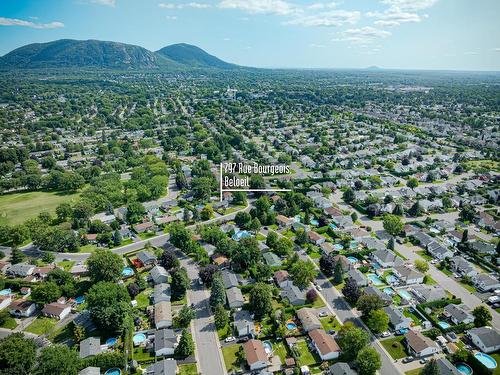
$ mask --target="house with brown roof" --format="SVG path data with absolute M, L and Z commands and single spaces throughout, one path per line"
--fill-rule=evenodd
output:
M 416 357 L 424 357 L 429 356 L 438 352 L 438 347 L 436 343 L 431 339 L 423 335 L 421 332 L 411 330 L 405 334 L 405 338 L 404 341 L 410 354 Z
M 33 314 L 36 310 L 36 303 L 29 301 L 21 299 L 14 301 L 10 304 L 9 309 L 9 313 L 14 316 L 19 317 L 29 317 L 33 315 Z
M 262 341 L 253 339 L 244 342 L 243 347 L 246 359 L 251 371 L 261 370 L 267 367 L 271 364 L 265 351 Z
M 308 231 L 307 234 L 309 241 L 314 244 L 318 246 L 320 246 L 322 243 L 326 242 L 326 238 L 314 231 Z
M 289 282 L 289 273 L 285 270 L 279 270 L 274 273 L 274 280 L 278 287 L 282 288 L 282 287 L 286 286 Z
M 212 255 L 211 260 L 212 258 L 213 263 L 219 267 L 219 268 L 223 268 L 227 266 L 229 262 L 228 258 L 226 256 L 217 253 L 217 254 Z
M 154 231 L 156 228 L 155 224 L 153 222 L 149 221 L 143 223 L 141 223 L 134 226 L 134 230 L 138 233 L 143 233 L 149 231 Z
M 321 322 L 320 322 L 315 309 L 311 308 L 300 308 L 302 309 L 298 310 L 296 314 L 300 321 L 304 330 L 304 331 L 308 332 L 315 329 L 319 329 L 322 328 Z
M 66 304 L 54 302 L 55 303 L 46 304 L 42 310 L 42 314 L 45 316 L 61 320 L 63 319 L 70 314 L 71 310 L 71 306 Z
M 171 302 L 167 301 L 163 301 L 158 303 L 154 305 L 154 317 L 155 325 L 156 329 L 168 328 L 172 326 L 172 317 Z
M 316 351 L 322 360 L 324 361 L 336 359 L 340 354 L 341 351 L 339 346 L 332 336 L 327 333 L 324 329 L 315 329 L 308 332 Z
M 289 218 L 281 214 L 276 216 L 276 222 L 280 228 L 285 228 L 290 226 L 293 224 L 294 220 L 293 218 Z

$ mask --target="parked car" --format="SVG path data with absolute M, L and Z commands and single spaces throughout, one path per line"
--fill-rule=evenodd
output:
M 403 358 L 402 362 L 405 363 L 409 363 L 415 360 L 416 359 L 412 356 L 407 357 Z
M 325 317 L 329 314 L 327 312 L 323 311 L 322 311 L 319 313 L 319 317 Z
M 422 364 L 426 364 L 428 361 L 429 360 L 425 358 L 421 358 L 423 359 L 420 359 L 419 363 Z
M 319 285 L 316 285 L 316 289 L 319 291 L 323 290 L 321 289 L 323 288 Z
M 403 329 L 398 330 L 394 333 L 397 335 L 402 335 L 406 334 L 409 330 L 410 329 L 405 328 Z
M 235 338 L 232 336 L 230 336 L 226 338 L 225 341 L 227 343 L 235 341 Z
M 390 332 L 386 331 L 384 332 L 383 332 L 379 335 L 384 338 L 385 338 L 390 336 Z

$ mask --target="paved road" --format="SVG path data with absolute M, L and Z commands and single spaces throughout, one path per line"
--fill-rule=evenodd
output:
M 198 365 L 201 374 L 206 375 L 218 375 L 227 373 L 225 367 L 215 326 L 214 320 L 209 308 L 209 294 L 207 290 L 198 284 L 198 269 L 197 265 L 192 259 L 179 254 L 181 265 L 186 268 L 189 277 L 191 281 L 191 288 L 188 292 L 188 298 L 190 303 L 194 304 L 196 311 L 196 316 L 193 321 L 194 335 Z

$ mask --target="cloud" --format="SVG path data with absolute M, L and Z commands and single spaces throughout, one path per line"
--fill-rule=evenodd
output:
M 333 27 L 337 27 L 341 26 L 345 24 L 355 24 L 360 18 L 360 12 L 354 11 L 334 10 L 336 11 L 322 12 L 315 15 L 307 15 L 298 17 L 285 22 L 282 24 L 289 25 L 300 25 L 308 27 L 318 26 Z
M 116 5 L 116 0 L 92 0 L 92 3 L 113 7 Z
M 420 16 L 418 13 L 407 12 L 395 9 L 389 9 L 383 12 L 369 12 L 366 14 L 368 18 L 369 17 L 377 18 L 378 20 L 373 23 L 379 26 L 398 26 L 403 23 L 412 22 L 420 22 L 424 18 L 429 16 L 425 15 Z
M 500 52 L 500 48 L 493 48 L 493 51 L 496 52 Z
M 0 17 L 0 26 L 20 26 L 32 28 L 37 29 L 50 29 L 63 28 L 64 24 L 61 22 L 56 22 L 58 21 L 43 24 L 41 23 L 34 23 L 34 22 L 17 19 Z
M 329 9 L 337 7 L 338 3 L 334 2 L 329 2 L 327 3 L 314 3 L 308 6 L 307 8 L 313 10 Z
M 171 20 L 174 21 L 178 19 L 178 18 L 177 16 L 167 15 L 166 18 L 167 20 Z
M 436 4 L 438 0 L 382 0 L 381 2 L 386 5 L 387 5 L 392 9 L 397 9 L 402 11 L 413 12 L 429 8 Z
M 309 46 L 309 47 L 314 48 L 325 48 L 326 46 L 322 44 L 318 44 L 312 43 Z
M 228 9 L 235 9 L 243 11 L 248 13 L 255 14 L 265 14 L 286 15 L 290 15 L 295 13 L 300 10 L 294 5 L 286 1 L 282 0 L 222 0 L 218 5 L 219 8 Z
M 179 9 L 188 8 L 201 9 L 205 9 L 210 7 L 210 4 L 194 2 L 191 2 L 187 3 L 182 3 L 178 4 L 170 3 L 158 3 L 159 7 L 167 9 Z
M 338 38 L 333 39 L 333 41 L 347 41 L 356 44 L 365 45 L 371 43 L 380 38 L 385 38 L 391 35 L 391 32 L 374 28 L 369 26 L 364 27 L 348 29 L 344 31 L 338 33 Z

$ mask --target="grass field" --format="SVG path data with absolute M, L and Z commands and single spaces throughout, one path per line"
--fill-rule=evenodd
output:
M 4 322 L 0 326 L 0 327 L 9 329 L 13 329 L 17 327 L 17 323 L 16 323 L 15 319 L 10 316 L 8 316 Z
M 62 203 L 74 200 L 79 197 L 79 193 L 38 192 L 25 192 L 23 193 L 14 193 L 2 195 L 0 197 L 0 224 L 18 224 L 22 223 L 28 219 L 36 216 L 43 211 L 54 213 L 57 206 Z
M 394 359 L 400 359 L 406 357 L 407 355 L 401 342 L 404 338 L 404 336 L 397 336 L 395 337 L 380 341 L 382 345 L 387 351 L 391 356 Z M 392 345 L 397 342 L 399 344 L 395 347 Z
M 196 364 L 184 364 L 178 366 L 179 370 L 179 375 L 197 375 L 198 373 L 197 367 Z
M 222 352 L 225 364 L 226 369 L 229 371 L 233 370 L 237 371 L 240 367 L 240 364 L 242 361 L 244 359 L 238 356 L 239 349 L 240 351 L 241 345 L 239 344 L 229 346 L 225 347 L 222 348 Z
M 26 329 L 25 331 L 36 334 L 41 335 L 49 333 L 54 327 L 56 325 L 57 321 L 54 319 L 46 317 L 39 317 L 32 322 Z

